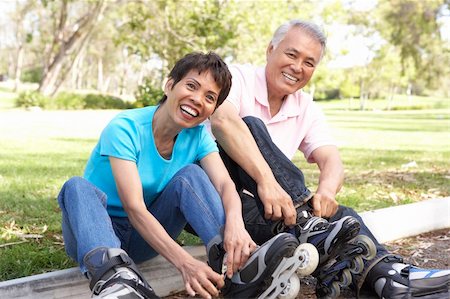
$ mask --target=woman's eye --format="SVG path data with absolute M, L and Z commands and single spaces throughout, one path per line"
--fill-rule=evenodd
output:
M 191 83 L 188 83 L 186 84 L 187 86 L 190 90 L 194 90 L 195 89 L 195 85 Z
M 212 102 L 216 102 L 214 101 L 216 100 L 214 96 L 210 95 L 207 95 L 206 97 L 208 101 Z

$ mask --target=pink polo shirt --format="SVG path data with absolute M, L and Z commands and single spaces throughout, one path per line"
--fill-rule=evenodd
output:
M 288 158 L 292 159 L 297 150 L 302 151 L 307 161 L 311 163 L 316 162 L 310 156 L 312 152 L 320 146 L 329 145 L 335 145 L 324 115 L 322 111 L 313 101 L 312 97 L 308 94 L 300 90 L 293 94 L 289 95 L 283 103 L 280 110 L 275 116 L 271 117 L 268 101 L 267 88 L 265 76 L 265 68 L 261 67 L 257 68 L 251 65 L 247 64 L 245 65 L 233 65 L 229 67 L 233 77 L 232 82 L 232 87 L 229 95 L 226 100 L 233 104 L 238 111 L 241 117 L 250 116 L 254 116 L 259 118 L 264 122 L 273 141 Z

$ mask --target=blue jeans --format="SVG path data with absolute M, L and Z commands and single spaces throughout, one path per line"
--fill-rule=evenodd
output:
M 307 202 L 310 198 L 311 193 L 305 185 L 304 174 L 281 151 L 273 142 L 263 121 L 256 117 L 249 116 L 242 118 L 250 130 L 263 156 L 270 167 L 277 181 L 280 185 L 291 197 L 295 203 L 304 203 L 304 208 L 309 209 Z M 245 189 L 251 192 L 254 196 L 254 198 L 241 193 L 241 199 L 243 203 L 243 217 L 247 230 L 255 241 L 260 244 L 273 236 L 272 221 L 264 219 L 264 210 L 263 205 L 257 194 L 257 184 L 247 173 L 228 156 L 219 144 L 219 148 L 221 156 L 238 190 Z M 336 214 L 329 219 L 330 222 L 336 221 L 345 216 L 354 216 L 361 224 L 360 234 L 368 236 L 375 244 L 377 248 L 377 257 L 373 260 L 377 260 L 381 257 L 388 255 L 388 251 L 376 239 L 365 224 L 362 219 L 353 209 L 340 205 Z M 365 267 L 369 267 L 369 262 Z
M 147 243 L 134 228 L 127 217 L 110 217 L 106 211 L 107 195 L 82 177 L 73 177 L 65 183 L 58 197 L 58 201 L 62 211 L 62 228 L 66 251 L 69 256 L 79 263 L 82 273 L 87 272 L 83 262 L 84 255 L 97 247 L 120 248 L 126 251 L 133 260 L 137 263 L 147 260 L 159 254 L 147 244 Z M 191 164 L 177 172 L 160 195 L 147 209 L 161 224 L 172 238 L 176 239 L 187 223 L 191 225 L 205 244 L 219 233 L 225 222 L 225 215 L 220 197 L 205 172 L 197 165 Z

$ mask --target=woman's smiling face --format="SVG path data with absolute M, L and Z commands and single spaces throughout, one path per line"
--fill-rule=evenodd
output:
M 168 111 L 175 123 L 183 127 L 193 127 L 201 123 L 209 117 L 215 110 L 220 90 L 214 79 L 208 71 L 203 72 L 199 74 L 197 70 L 192 70 L 184 76 L 177 84 L 173 85 L 173 80 L 169 79 L 166 84 L 164 89 L 167 99 Z

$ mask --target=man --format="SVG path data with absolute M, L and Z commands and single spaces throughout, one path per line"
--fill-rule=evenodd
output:
M 241 191 L 244 219 L 247 229 L 255 241 L 262 242 L 278 231 L 288 230 L 296 234 L 301 241 L 321 245 L 332 242 L 341 243 L 334 250 L 348 250 L 348 239 L 334 237 L 335 228 L 339 226 L 352 237 L 357 234 L 368 236 L 376 245 L 376 257 L 364 263 L 364 271 L 358 275 L 351 275 L 358 292 L 363 284 L 384 298 L 403 298 L 407 295 L 414 296 L 431 295 L 425 298 L 441 298 L 448 290 L 450 271 L 440 271 L 422 270 L 402 263 L 402 258 L 389 253 L 374 237 L 354 210 L 339 205 L 335 198 L 343 183 L 343 168 L 338 150 L 331 137 L 323 114 L 308 95 L 301 90 L 310 80 L 325 51 L 326 39 L 318 27 L 308 22 L 293 20 L 282 25 L 275 32 L 266 52 L 267 62 L 265 67 L 259 68 L 248 65 L 230 67 L 233 77 L 232 89 L 226 100 L 211 117 L 211 129 L 220 147 L 222 157 L 237 187 Z M 325 269 L 318 269 L 314 275 L 318 278 L 317 296 L 337 296 L 335 287 L 336 280 L 329 278 L 337 276 L 340 284 L 345 285 L 342 281 L 350 266 L 338 262 Z M 320 170 L 318 187 L 313 197 L 305 186 L 302 173 L 290 161 L 297 149 L 301 150 L 308 162 L 317 164 Z M 315 242 L 314 235 L 322 229 L 324 237 L 319 242 Z M 317 217 L 329 218 L 329 224 L 319 221 Z M 327 259 L 340 254 L 333 252 Z M 326 259 L 318 265 L 329 264 Z M 309 237 L 301 237 L 306 231 Z M 344 258 L 348 253 L 339 256 Z

